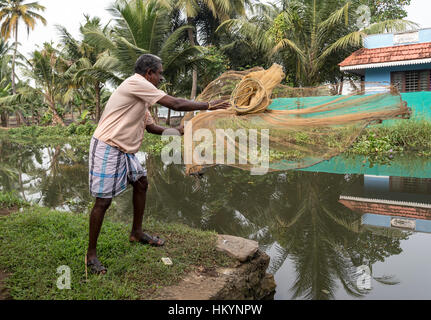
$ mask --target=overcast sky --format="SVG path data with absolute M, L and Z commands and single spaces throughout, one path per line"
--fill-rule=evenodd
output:
M 46 11 L 42 13 L 48 23 L 46 27 L 41 24 L 36 25 L 35 30 L 30 32 L 28 37 L 25 29 L 21 27 L 20 41 L 22 45 L 20 51 L 26 55 L 34 49 L 36 44 L 42 44 L 43 42 L 52 40 L 58 43 L 58 33 L 55 27 L 56 23 L 65 26 L 71 34 L 77 37 L 79 34 L 79 26 L 85 20 L 83 15 L 88 14 L 91 16 L 97 16 L 101 18 L 102 22 L 106 23 L 110 20 L 111 16 L 106 10 L 113 2 L 113 0 L 76 0 L 72 1 L 60 0 L 39 0 L 40 4 L 46 7 Z M 423 29 L 431 26 L 431 21 L 430 17 L 431 7 L 431 0 L 412 0 L 411 5 L 407 8 L 408 14 L 407 19 L 419 23 Z

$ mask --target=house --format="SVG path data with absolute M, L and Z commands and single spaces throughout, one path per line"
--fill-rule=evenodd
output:
M 364 41 L 364 48 L 357 51 L 352 54 L 339 64 L 341 71 L 352 73 L 360 76 L 364 84 L 365 93 L 375 93 L 378 86 L 391 84 L 397 88 L 403 98 L 413 110 L 415 117 L 422 118 L 431 119 L 431 29 L 423 29 L 404 33 L 370 35 Z
M 423 179 L 404 177 L 389 177 L 364 175 L 363 180 L 357 185 L 340 195 L 339 202 L 351 210 L 362 214 L 362 224 L 380 227 L 409 229 L 409 230 L 418 232 L 431 233 L 431 200 L 429 196 L 431 189 L 431 179 Z

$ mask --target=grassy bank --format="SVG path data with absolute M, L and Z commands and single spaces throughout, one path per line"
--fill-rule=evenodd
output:
M 21 212 L 5 217 L 0 217 L 0 270 L 4 270 L 12 275 L 6 280 L 6 286 L 12 299 L 151 299 L 157 293 L 157 289 L 177 283 L 184 275 L 197 267 L 209 269 L 218 266 L 226 266 L 232 263 L 231 259 L 215 250 L 216 233 L 199 231 L 182 225 L 171 224 L 167 225 L 150 220 L 143 223 L 147 231 L 164 237 L 168 242 L 161 248 L 155 248 L 138 244 L 129 244 L 128 237 L 130 226 L 106 221 L 103 226 L 98 245 L 99 257 L 109 270 L 105 276 L 90 275 L 87 282 L 85 278 L 84 260 L 88 236 L 88 216 L 59 212 L 37 207 L 30 207 Z M 71 270 L 71 289 L 59 290 L 56 285 L 58 277 L 57 268 L 63 265 L 69 266 Z M 161 257 L 170 257 L 174 264 L 168 267 L 162 263 Z
M 72 124 L 66 127 L 58 126 L 50 126 L 46 127 L 40 126 L 33 126 L 13 128 L 6 130 L 0 130 L 0 138 L 8 139 L 16 143 L 25 144 L 54 146 L 60 144 L 68 143 L 77 147 L 88 148 L 90 143 L 91 138 L 96 128 L 95 124 L 88 123 L 83 125 L 78 125 Z M 165 144 L 161 140 L 160 136 L 146 133 L 142 145 L 141 151 L 152 153 L 160 153 Z
M 391 160 L 399 154 L 414 154 L 419 157 L 427 157 L 431 156 L 431 122 L 425 121 L 416 121 L 410 120 L 408 121 L 401 121 L 394 125 L 389 127 L 383 126 L 372 126 L 366 129 L 363 133 L 348 150 L 346 154 L 364 155 L 379 163 Z

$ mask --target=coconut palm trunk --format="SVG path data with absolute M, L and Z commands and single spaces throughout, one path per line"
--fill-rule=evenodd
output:
M 192 76 L 192 85 L 191 96 L 191 100 L 193 100 L 196 98 L 197 90 L 197 81 L 198 79 L 197 70 L 196 66 L 193 67 Z M 190 43 L 191 46 L 195 46 L 195 42 L 194 38 L 193 29 L 188 29 L 188 36 Z M 192 19 L 190 18 L 188 18 L 188 22 L 191 26 L 192 24 Z
M 52 122 L 54 125 L 58 125 L 65 126 L 65 124 L 61 117 L 58 114 L 56 110 L 55 105 L 54 99 L 50 98 L 52 97 L 47 97 L 47 103 L 50 109 L 53 114 Z
M 95 87 L 96 105 L 95 111 L 96 123 L 99 123 L 101 116 L 101 92 L 100 83 L 98 82 L 96 82 Z
M 15 40 L 13 57 L 12 62 L 12 91 L 15 96 L 16 93 L 15 74 L 15 66 L 17 53 L 18 41 L 18 24 L 16 25 L 15 36 Z
M 171 120 L 170 122 L 171 116 L 171 109 L 168 109 L 168 113 L 166 121 L 166 125 L 170 126 L 170 124 Z
M 16 93 L 16 78 L 15 69 L 17 52 L 18 44 L 18 24 L 16 25 L 15 34 L 15 40 L 13 57 L 12 62 L 12 91 L 15 96 Z M 17 110 L 19 111 L 15 111 L 17 127 L 21 125 L 21 123 L 26 123 L 26 121 L 21 111 Z
M 8 125 L 8 116 L 7 111 L 5 111 L 1 113 L 1 124 L 3 127 L 7 127 Z

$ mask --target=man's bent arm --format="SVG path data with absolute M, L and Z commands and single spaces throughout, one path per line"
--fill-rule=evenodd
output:
M 158 101 L 158 103 L 166 107 L 175 111 L 183 112 L 185 111 L 189 111 L 208 110 L 209 108 L 209 103 L 207 102 L 197 102 L 180 98 L 173 97 L 168 95 L 166 95 Z
M 146 131 L 153 134 L 158 135 L 162 135 L 164 131 L 171 128 L 169 128 L 163 127 L 155 124 L 151 124 L 146 126 Z M 172 128 L 171 129 L 177 129 L 182 136 L 184 134 L 184 130 L 183 126 L 178 126 L 180 127 Z

